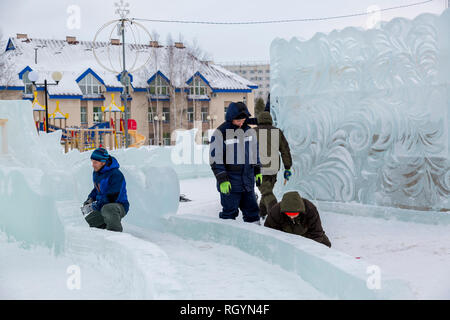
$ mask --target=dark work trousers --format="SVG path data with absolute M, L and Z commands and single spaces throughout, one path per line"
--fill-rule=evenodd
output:
M 103 206 L 100 211 L 95 211 L 93 212 L 85 218 L 88 223 L 90 227 L 122 232 L 123 230 L 121 223 L 121 219 L 126 215 L 123 205 L 119 203 L 108 203 Z
M 243 215 L 243 220 L 246 222 L 250 222 L 259 221 L 259 209 L 256 198 L 255 194 L 252 190 L 252 192 L 232 192 L 227 195 L 220 193 L 222 209 L 218 216 L 223 219 L 235 219 L 238 215 L 240 208 Z
M 264 218 L 270 211 L 271 207 L 277 203 L 277 200 L 273 192 L 273 190 L 277 180 L 277 174 L 273 175 L 263 175 L 262 183 L 258 188 L 261 194 L 261 198 L 259 206 L 260 212 L 260 216 Z

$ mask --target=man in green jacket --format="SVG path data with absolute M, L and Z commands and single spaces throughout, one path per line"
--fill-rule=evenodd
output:
M 292 160 L 289 145 L 281 129 L 277 128 L 272 125 L 273 121 L 270 112 L 264 111 L 258 115 L 257 119 L 258 125 L 255 129 L 257 136 L 259 147 L 259 152 L 260 160 L 262 164 L 261 173 L 263 177 L 261 184 L 257 184 L 262 196 L 259 204 L 261 217 L 265 218 L 272 206 L 276 204 L 277 200 L 273 192 L 274 187 L 277 180 L 277 174 L 280 168 L 280 154 L 285 169 L 284 176 L 285 180 L 289 180 L 291 174 Z
M 331 244 L 322 227 L 320 217 L 317 208 L 311 202 L 306 199 L 302 199 L 298 192 L 293 191 L 284 194 L 281 202 L 273 206 L 264 224 L 264 226 L 289 233 L 296 234 L 313 240 L 323 244 L 331 248 Z

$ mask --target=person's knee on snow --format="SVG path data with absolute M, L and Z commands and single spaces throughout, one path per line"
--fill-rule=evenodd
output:
M 101 210 L 101 214 L 103 218 L 106 225 L 106 229 L 112 231 L 120 231 L 120 233 L 123 229 L 121 223 L 121 219 L 125 216 L 123 207 L 121 204 L 117 203 L 110 203 L 105 205 L 104 205 Z

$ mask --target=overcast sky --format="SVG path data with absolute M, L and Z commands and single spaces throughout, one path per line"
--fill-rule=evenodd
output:
M 130 12 L 128 16 L 133 18 L 230 22 L 314 18 L 336 16 L 364 12 L 371 6 L 386 8 L 420 2 L 425 0 L 262 0 L 228 0 L 224 1 L 208 0 L 145 0 L 126 0 L 130 5 Z M 348 26 L 367 27 L 368 16 L 355 17 L 324 21 L 253 25 L 211 25 L 141 22 L 151 32 L 157 32 L 160 36 L 160 43 L 165 44 L 169 32 L 176 42 L 182 33 L 185 42 L 197 41 L 199 45 L 215 62 L 236 61 L 269 61 L 270 57 L 269 53 L 270 43 L 277 37 L 288 39 L 295 37 L 308 40 L 317 32 L 328 32 Z M 26 33 L 32 38 L 65 39 L 66 35 L 75 36 L 81 40 L 93 40 L 96 33 L 103 24 L 117 18 L 114 3 L 121 1 L 101 0 L 0 0 L 0 27 L 4 39 L 17 33 Z M 381 20 L 388 21 L 396 17 L 413 18 L 422 13 L 441 14 L 445 7 L 445 0 L 436 0 L 417 6 L 381 12 Z M 141 37 L 146 40 L 144 32 Z

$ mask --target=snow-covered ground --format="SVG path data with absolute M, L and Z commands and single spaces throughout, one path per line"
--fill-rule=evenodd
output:
M 173 234 L 153 231 L 127 223 L 125 218 L 124 223 L 125 232 L 131 235 L 131 246 L 134 238 L 142 240 L 150 246 L 156 246 L 166 254 L 178 277 L 182 282 L 184 292 L 180 299 L 330 299 L 297 275 L 232 246 L 212 242 L 183 239 Z M 450 299 L 450 235 L 448 226 L 432 225 L 347 215 L 330 212 L 320 212 L 323 226 L 335 249 L 380 267 L 382 277 L 404 279 L 417 299 Z M 98 263 L 95 259 L 76 260 L 67 256 L 53 256 L 49 250 L 40 247 L 24 248 L 15 242 L 8 242 L 5 235 L 0 233 L 0 299 L 128 299 L 136 297 L 127 290 L 115 269 Z M 218 218 L 220 207 L 219 195 L 215 188 L 215 179 L 209 178 L 180 180 L 180 192 L 193 201 L 180 203 L 177 215 L 198 215 Z M 72 265 L 80 266 L 81 273 L 81 290 L 70 290 L 66 284 L 70 276 L 67 269 Z
M 242 251 L 235 247 L 214 242 L 183 239 L 172 233 L 153 231 L 127 223 L 124 219 L 124 231 L 131 235 L 130 242 L 141 240 L 150 246 L 156 246 L 166 254 L 170 263 L 182 284 L 184 292 L 179 299 L 330 299 L 296 274 Z M 380 267 L 382 277 L 402 279 L 408 283 L 416 299 L 450 299 L 450 235 L 448 226 L 429 225 L 366 217 L 353 216 L 330 212 L 320 212 L 323 226 L 335 249 Z M 40 247 L 24 248 L 15 242 L 8 242 L 4 234 L 0 234 L 0 299 L 129 299 L 135 297 L 128 291 L 114 268 L 98 262 L 94 259 L 77 260 L 66 255 L 54 257 L 49 250 Z M 180 180 L 180 192 L 193 201 L 180 203 L 177 215 L 198 215 L 218 218 L 220 208 L 219 195 L 215 188 L 215 179 L 209 178 Z M 81 272 L 81 290 L 70 290 L 66 284 L 70 276 L 67 269 L 71 265 L 79 265 Z M 100 234 L 108 231 L 98 230 Z M 237 223 L 241 223 L 239 215 Z
M 421 299 L 450 299 L 450 227 L 443 225 L 431 225 L 367 217 L 360 217 L 331 212 L 320 212 L 323 227 L 331 241 L 333 248 L 380 267 L 382 277 L 384 273 L 407 282 L 416 298 Z M 182 203 L 177 214 L 195 213 L 193 214 L 218 217 L 218 213 L 221 209 L 219 195 L 215 187 L 215 178 L 203 178 L 180 181 L 180 192 L 193 201 Z M 237 218 L 242 219 L 241 215 Z

